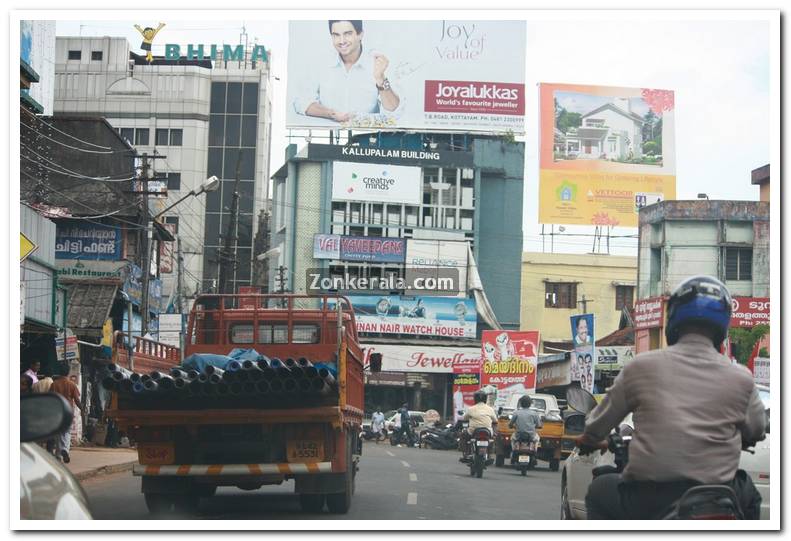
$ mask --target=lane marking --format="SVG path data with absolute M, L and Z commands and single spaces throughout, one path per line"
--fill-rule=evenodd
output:
M 417 503 L 417 493 L 413 492 L 409 492 L 411 493 L 408 493 L 407 502 L 408 505 L 416 505 Z
M 385 452 L 390 456 L 393 457 L 395 456 L 392 452 L 388 451 Z
M 404 467 L 409 468 L 410 466 L 411 465 L 407 462 L 402 460 L 401 462 Z
M 410 473 L 409 475 L 410 481 L 416 482 L 417 480 L 417 475 L 414 473 Z

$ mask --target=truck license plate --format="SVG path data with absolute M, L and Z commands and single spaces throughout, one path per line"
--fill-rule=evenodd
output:
M 287 454 L 289 462 L 318 462 L 322 460 L 324 455 L 323 450 L 323 442 L 320 440 L 289 440 L 287 444 Z
M 149 444 L 138 444 L 138 457 L 141 465 L 166 465 L 175 463 L 175 453 L 173 444 L 159 444 L 155 445 Z

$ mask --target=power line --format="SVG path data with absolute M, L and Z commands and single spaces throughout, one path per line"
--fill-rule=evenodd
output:
M 103 177 L 91 177 L 71 170 L 62 165 L 55 162 L 39 154 L 25 145 L 20 145 L 24 148 L 39 158 L 74 175 L 79 175 L 79 178 L 90 180 L 109 182 L 126 182 L 134 179 L 136 177 L 114 178 L 109 176 Z M 31 160 L 28 156 L 21 155 L 21 157 Z M 131 174 L 132 173 L 118 173 L 123 175 Z M 60 174 L 66 174 L 65 172 Z
M 39 122 L 45 125 L 51 129 L 68 137 L 89 146 L 93 146 L 100 149 L 105 150 L 112 150 L 111 147 L 107 147 L 95 144 L 78 138 L 60 130 L 52 125 L 44 121 L 42 117 L 36 115 L 27 109 L 23 108 L 22 110 L 34 118 Z

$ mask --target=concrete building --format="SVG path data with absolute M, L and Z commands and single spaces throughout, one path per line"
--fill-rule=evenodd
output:
M 199 186 L 212 174 L 223 180 L 220 190 L 204 196 L 187 198 L 163 218 L 173 226 L 181 240 L 184 262 L 184 288 L 190 293 L 212 289 L 217 279 L 217 252 L 228 221 L 228 212 L 238 164 L 241 178 L 237 265 L 232 287 L 249 284 L 252 270 L 252 246 L 257 214 L 267 196 L 271 123 L 269 63 L 250 60 L 250 50 L 244 60 L 230 61 L 180 58 L 172 61 L 156 56 L 150 65 L 144 57 L 132 51 L 127 39 L 110 37 L 57 37 L 56 64 L 55 113 L 61 114 L 103 117 L 142 154 L 167 156 L 163 159 L 151 160 L 159 180 L 167 190 L 167 198 L 152 198 L 151 211 L 155 214 Z M 175 271 L 162 272 L 164 295 L 171 296 L 176 282 Z
M 711 275 L 723 280 L 736 300 L 762 299 L 768 301 L 770 284 L 769 203 L 761 201 L 725 201 L 694 200 L 690 201 L 664 201 L 641 209 L 639 215 L 638 270 L 637 302 L 635 308 L 636 352 L 662 347 L 665 343 L 663 329 L 666 315 L 664 309 L 665 300 L 682 280 L 695 275 Z
M 770 165 L 767 164 L 759 168 L 752 170 L 751 175 L 751 181 L 753 185 L 758 185 L 760 190 L 760 195 L 759 200 L 763 202 L 769 202 L 770 196 Z
M 461 286 L 459 292 L 442 297 L 421 297 L 403 290 L 352 292 L 360 336 L 366 351 L 384 353 L 383 372 L 370 380 L 366 400 L 387 409 L 409 400 L 412 408 L 434 408 L 447 417 L 452 379 L 452 360 L 457 356 L 480 358 L 480 332 L 487 327 L 484 291 L 493 315 L 504 329 L 518 329 L 520 272 L 524 145 L 486 136 L 438 134 L 375 133 L 355 136 L 345 145 L 308 144 L 298 151 L 295 144 L 287 149 L 286 162 L 273 177 L 270 291 L 280 290 L 277 269 L 282 267 L 284 290 L 305 293 L 307 269 L 320 269 L 329 276 L 347 275 L 359 278 L 407 277 L 407 267 L 419 260 L 459 269 Z M 320 253 L 319 241 L 328 238 L 360 247 L 370 240 L 393 239 L 399 255 L 377 254 L 373 256 Z M 464 329 L 463 334 L 439 335 L 431 331 L 409 330 L 406 319 L 425 322 L 425 327 Z M 389 184 L 377 194 L 366 184 L 344 184 L 350 179 L 367 179 L 383 177 Z M 384 320 L 401 321 L 398 332 L 380 325 L 377 314 Z M 478 273 L 481 282 L 473 288 L 473 269 Z M 450 309 L 439 314 L 442 302 Z
M 595 314 L 595 332 L 597 338 L 603 337 L 618 329 L 623 308 L 632 309 L 637 281 L 637 257 L 588 254 L 569 254 L 526 252 L 522 254 L 521 322 L 519 327 L 523 330 L 540 330 L 542 342 L 562 342 L 571 340 L 570 316 L 587 312 Z M 557 353 L 544 349 L 545 353 Z

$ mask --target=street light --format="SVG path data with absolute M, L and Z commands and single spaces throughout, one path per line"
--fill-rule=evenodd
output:
M 220 185 L 220 180 L 215 176 L 211 176 L 203 182 L 197 191 L 194 189 L 189 192 L 172 204 L 162 211 L 153 217 L 154 221 L 163 215 L 186 199 L 191 196 L 197 196 L 205 192 L 212 192 L 217 190 Z

